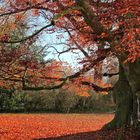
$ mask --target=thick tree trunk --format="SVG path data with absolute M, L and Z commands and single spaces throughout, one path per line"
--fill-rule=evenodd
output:
M 127 58 L 127 54 L 123 53 L 125 54 L 118 55 L 120 64 L 119 79 L 117 83 L 114 88 L 114 97 L 116 104 L 117 108 L 116 111 L 115 116 L 112 122 L 107 125 L 109 127 L 120 127 L 126 125 L 132 125 L 137 126 L 138 118 L 137 112 L 138 110 L 138 96 L 140 99 L 140 59 L 136 61 L 133 63 L 123 64 L 123 61 Z M 86 23 L 92 28 L 94 33 L 99 36 L 103 33 L 108 33 L 104 27 L 103 28 L 102 24 L 98 18 L 92 6 L 91 5 L 90 0 L 79 0 L 77 1 L 76 1 L 78 6 L 82 7 L 82 9 L 81 11 Z M 120 42 L 122 38 L 121 38 L 120 34 L 114 36 L 113 34 L 110 34 L 108 37 L 101 40 L 102 39 L 99 40 L 101 44 L 103 43 L 104 45 L 104 39 L 110 43 L 111 49 L 112 51 L 116 51 L 115 48 L 116 44 L 117 46 L 119 41 Z
M 115 86 L 113 90 L 114 100 L 116 104 L 116 110 L 114 119 L 108 124 L 104 126 L 106 127 L 104 128 L 122 127 L 128 125 L 132 125 L 136 127 L 140 126 L 139 125 L 139 120 L 138 116 L 139 112 L 139 104 L 138 104 L 140 93 L 140 60 L 135 61 L 137 62 L 126 64 L 124 64 L 120 62 L 119 75 L 119 79 Z

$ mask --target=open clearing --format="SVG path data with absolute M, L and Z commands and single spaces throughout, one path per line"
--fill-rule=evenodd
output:
M 72 134 L 76 134 L 82 132 L 90 132 L 95 131 L 99 129 L 113 118 L 113 114 L 1 114 L 0 117 L 0 140 L 28 140 L 42 138 L 51 139 L 53 139 L 49 137 L 55 137 L 67 135 Z

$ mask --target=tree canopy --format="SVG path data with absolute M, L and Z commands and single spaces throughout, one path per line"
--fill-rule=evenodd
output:
M 114 0 L 116 1 L 109 0 L 105 1 L 95 0 L 61 0 L 49 1 L 39 0 L 41 1 L 33 0 L 16 1 L 10 0 L 3 0 L 0 5 L 1 31 L 0 37 L 1 47 L 1 80 L 5 80 L 17 82 L 17 81 L 22 82 L 23 89 L 31 89 L 24 85 L 26 82 L 30 83 L 45 80 L 43 87 L 39 87 L 38 89 L 45 89 L 60 88 L 68 80 L 73 80 L 76 78 L 81 76 L 90 70 L 94 68 L 96 72 L 96 78 L 101 80 L 102 70 L 103 61 L 105 58 L 118 57 L 124 56 L 122 62 L 126 63 L 130 61 L 134 62 L 140 57 L 139 38 L 140 29 L 139 28 L 139 1 L 137 0 L 130 1 L 126 0 L 122 1 Z M 59 56 L 69 52 L 76 53 L 77 50 L 84 54 L 84 58 L 79 58 L 79 63 L 82 65 L 80 70 L 71 75 L 65 75 L 59 72 L 55 73 L 55 77 L 53 74 L 59 66 L 61 62 L 55 62 L 48 64 L 46 62 L 42 62 L 37 59 L 37 55 L 41 54 L 45 50 L 50 49 L 50 48 L 55 50 L 58 55 Z M 96 90 L 110 90 L 110 87 L 104 88 L 97 85 L 97 83 L 90 83 L 86 81 L 82 81 L 81 84 L 90 85 Z M 39 42 L 40 38 L 44 38 L 45 45 L 40 47 L 38 50 L 34 49 L 35 43 Z M 57 32 L 57 41 L 52 41 L 52 44 L 48 44 L 49 35 L 54 33 Z M 49 81 L 62 81 L 57 85 L 52 87 L 44 86 L 52 83 Z M 59 46 L 63 46 L 60 52 Z M 42 25 L 36 22 L 38 20 Z M 67 39 L 62 39 L 67 36 Z

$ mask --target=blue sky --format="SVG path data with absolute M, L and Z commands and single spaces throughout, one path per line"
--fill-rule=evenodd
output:
M 59 33 L 58 31 L 53 33 L 52 34 L 50 30 L 50 33 L 46 33 L 49 31 L 47 30 L 41 33 L 37 42 L 38 45 L 44 46 L 46 45 L 55 47 L 59 52 L 63 51 L 63 48 L 65 51 L 68 47 L 65 45 L 56 45 L 54 44 L 61 43 L 67 43 L 68 35 L 67 33 Z M 70 52 L 64 53 L 59 57 L 61 61 L 68 62 L 73 68 L 78 69 L 80 66 L 81 68 L 80 64 L 76 63 L 78 62 L 77 60 L 78 58 L 82 58 L 83 56 L 83 54 L 79 51 L 75 51 L 75 53 Z M 49 24 L 50 21 L 48 21 L 42 17 L 40 16 L 38 17 L 34 17 L 34 20 L 30 20 L 29 25 L 33 28 L 32 29 L 32 31 L 30 30 L 28 33 L 29 34 L 31 34 L 31 32 L 37 30 L 44 26 L 44 25 Z M 51 47 L 50 48 L 46 50 L 49 52 L 45 58 L 46 60 L 51 59 L 55 59 L 59 60 L 58 58 L 58 54 L 57 54 L 55 49 Z M 33 25 L 37 25 L 35 26 L 32 27 L 32 26 Z M 50 29 L 51 31 L 51 28 Z

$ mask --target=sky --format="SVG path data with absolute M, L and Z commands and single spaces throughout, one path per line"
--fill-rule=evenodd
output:
M 67 49 L 68 47 L 65 45 L 57 45 L 55 44 L 62 43 L 66 43 L 68 38 L 69 38 L 67 33 L 58 33 L 61 31 L 53 32 L 51 31 L 51 27 L 50 29 L 49 27 L 50 31 L 47 30 L 40 33 L 39 37 L 36 43 L 37 43 L 37 45 L 44 47 L 46 44 L 46 48 L 48 52 L 47 56 L 45 58 L 46 60 L 50 59 L 54 59 L 63 61 L 68 63 L 74 69 L 78 69 L 82 66 L 78 63 L 77 59 L 79 58 L 83 58 L 84 57 L 82 53 L 79 51 L 75 51 L 75 53 L 69 52 L 61 54 L 59 58 L 58 59 L 58 55 L 55 49 L 53 48 L 55 48 L 60 52 Z M 31 29 L 28 33 L 28 34 L 32 34 L 35 30 L 39 30 L 42 27 L 50 23 L 49 22 L 41 16 L 37 17 L 34 17 L 34 20 L 30 20 L 28 25 L 32 27 L 32 32 Z M 32 26 L 35 25 L 37 26 Z

